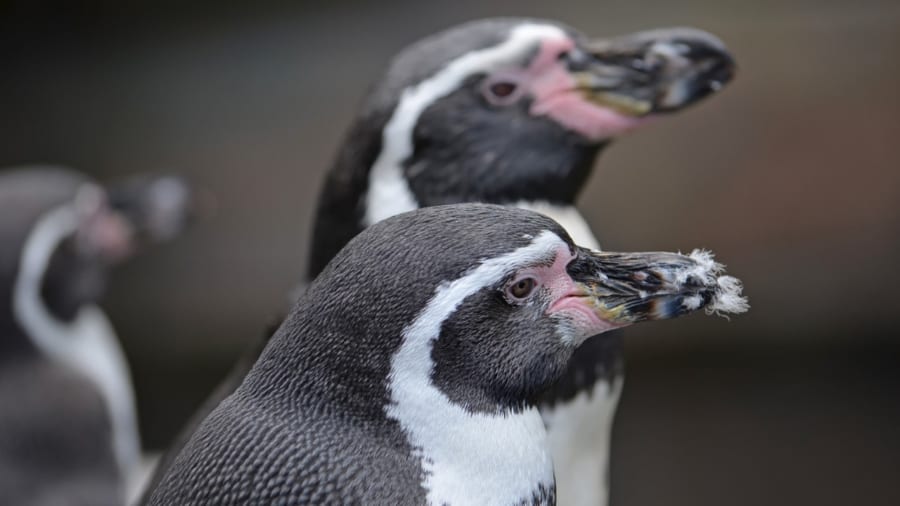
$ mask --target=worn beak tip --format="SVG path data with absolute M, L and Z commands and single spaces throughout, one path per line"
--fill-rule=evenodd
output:
M 697 304 L 699 295 L 684 298 L 686 306 L 698 304 L 690 310 L 698 309 L 703 306 L 707 314 L 714 314 L 725 317 L 729 314 L 738 314 L 746 312 L 750 309 L 748 298 L 742 295 L 743 283 L 736 277 L 724 274 L 725 266 L 715 261 L 712 253 L 706 250 L 694 249 L 688 257 L 694 262 L 694 266 L 683 271 L 678 276 L 678 282 L 685 285 L 693 284 L 707 287 L 703 303 Z
M 712 299 L 705 309 L 707 314 L 715 314 L 723 317 L 728 318 L 727 314 L 739 314 L 747 312 L 750 308 L 749 301 L 747 297 L 742 294 L 743 286 L 741 281 L 734 276 L 720 276 L 716 281 L 716 287 Z
M 594 298 L 599 317 L 611 322 L 628 324 L 651 320 L 661 320 L 675 318 L 703 309 L 708 314 L 726 315 L 746 312 L 750 308 L 747 298 L 742 295 L 743 286 L 737 278 L 725 274 L 723 265 L 715 261 L 712 253 L 704 250 L 695 250 L 688 255 L 661 252 L 633 253 L 586 252 L 579 273 L 590 273 L 583 276 L 585 288 Z

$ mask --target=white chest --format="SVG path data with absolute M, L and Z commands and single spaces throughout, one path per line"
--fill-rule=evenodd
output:
M 542 411 L 548 432 L 548 443 L 553 456 L 557 482 L 557 501 L 560 506 L 605 506 L 608 502 L 608 486 L 610 441 L 615 412 L 622 388 L 623 380 L 617 379 L 611 384 L 603 380 L 595 384 L 591 392 L 582 392 L 570 401 Z
M 542 419 L 535 409 L 518 414 L 506 416 L 491 416 L 465 413 L 462 409 L 445 409 L 452 406 L 447 405 L 432 413 L 433 419 L 423 421 L 407 432 L 422 462 L 425 479 L 423 486 L 427 492 L 428 503 L 436 505 L 517 504 L 524 500 L 528 502 L 541 489 L 550 490 L 554 483 L 552 458 L 548 447 Z

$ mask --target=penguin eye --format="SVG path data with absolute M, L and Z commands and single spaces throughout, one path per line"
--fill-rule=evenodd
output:
M 498 98 L 504 98 L 510 96 L 515 91 L 517 86 L 515 83 L 507 82 L 498 82 L 492 84 L 489 89 L 494 96 Z
M 496 76 L 489 78 L 482 88 L 482 92 L 489 103 L 496 105 L 503 106 L 510 105 L 516 102 L 521 95 L 522 88 L 520 85 L 521 78 L 511 73 L 503 73 L 503 75 Z
M 507 287 L 506 291 L 510 298 L 514 300 L 522 300 L 528 297 L 533 291 L 537 284 L 536 280 L 531 277 L 523 277 L 513 282 Z

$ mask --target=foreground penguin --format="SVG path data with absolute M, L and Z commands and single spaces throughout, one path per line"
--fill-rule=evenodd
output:
M 73 171 L 57 168 L 32 168 L 0 172 L 0 407 L 0 505 L 122 505 L 139 474 L 140 446 L 133 395 L 127 365 L 110 323 L 96 304 L 104 291 L 110 266 L 130 256 L 142 243 L 170 238 L 180 231 L 188 215 L 190 192 L 184 182 L 174 177 L 147 177 L 129 180 L 116 187 L 104 188 Z
M 701 252 L 688 256 L 665 253 L 603 253 L 575 246 L 563 228 L 553 220 L 530 211 L 492 205 L 468 204 L 424 209 L 385 220 L 355 237 L 311 284 L 272 339 L 240 387 L 210 414 L 180 453 L 149 500 L 154 505 L 303 504 L 555 504 L 554 468 L 544 425 L 536 404 L 542 392 L 563 375 L 576 347 L 589 337 L 636 322 L 672 318 L 706 306 L 708 311 L 742 312 L 747 307 L 736 279 L 720 275 L 721 267 Z

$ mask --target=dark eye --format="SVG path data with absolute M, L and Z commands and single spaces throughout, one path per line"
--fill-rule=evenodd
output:
M 516 91 L 517 87 L 516 83 L 501 81 L 502 82 L 497 82 L 490 85 L 489 90 L 492 95 L 497 98 L 505 98 L 510 96 Z
M 508 294 L 514 299 L 518 299 L 519 300 L 527 298 L 533 291 L 537 284 L 534 278 L 526 277 L 518 280 L 511 284 L 507 289 Z
M 503 107 L 515 104 L 527 89 L 523 84 L 524 76 L 520 75 L 517 71 L 509 70 L 511 71 L 501 71 L 493 75 L 489 76 L 482 82 L 480 92 L 489 103 L 494 105 Z

